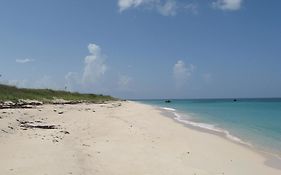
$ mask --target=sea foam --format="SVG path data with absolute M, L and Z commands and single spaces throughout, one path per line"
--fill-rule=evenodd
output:
M 191 121 L 184 118 L 180 115 L 181 114 L 176 113 L 176 109 L 172 108 L 164 107 L 162 107 L 160 108 L 168 111 L 173 112 L 174 116 L 175 116 L 174 119 L 180 122 L 191 126 L 196 127 L 207 130 L 218 133 L 218 134 L 222 134 L 227 138 L 233 141 L 244 145 L 251 146 L 253 145 L 248 142 L 246 142 L 239 138 L 231 134 L 230 133 L 230 132 L 226 130 L 215 126 L 215 125 L 204 123 Z
M 171 111 L 176 111 L 176 109 L 167 107 L 162 107 L 160 108 L 166 110 Z

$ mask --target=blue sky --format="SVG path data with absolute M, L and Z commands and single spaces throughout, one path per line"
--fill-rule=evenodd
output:
M 65 89 L 73 91 L 109 94 L 119 97 L 128 98 L 212 98 L 241 97 L 281 97 L 281 1 L 243 0 L 101 0 L 85 0 L 81 1 L 73 0 L 10 0 L 0 2 L 0 67 L 0 83 L 16 85 L 20 87 Z

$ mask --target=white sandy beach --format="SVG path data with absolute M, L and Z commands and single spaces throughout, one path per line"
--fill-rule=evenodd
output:
M 188 128 L 168 117 L 163 116 L 161 111 L 151 106 L 141 104 L 134 102 L 116 102 L 109 104 L 88 104 L 66 105 L 45 105 L 31 109 L 10 109 L 0 110 L 0 175 L 66 175 L 70 174 L 79 175 L 185 175 L 281 175 L 281 170 L 265 165 L 267 159 L 262 155 L 250 149 L 218 136 Z M 32 125 L 55 125 L 57 129 L 45 129 L 20 127 L 21 122 L 23 127 L 27 124 Z

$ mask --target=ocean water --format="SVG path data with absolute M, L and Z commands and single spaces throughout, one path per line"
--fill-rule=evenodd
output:
M 214 132 L 220 133 L 233 141 L 252 146 L 260 150 L 276 154 L 281 158 L 281 99 L 237 99 L 237 101 L 233 101 L 233 99 L 200 99 L 195 100 L 171 100 L 171 103 L 165 103 L 165 100 L 137 100 L 143 103 L 157 106 L 174 114 L 175 119 L 188 125 L 189 125 Z

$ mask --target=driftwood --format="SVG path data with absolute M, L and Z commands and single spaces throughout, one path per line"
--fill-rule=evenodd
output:
M 20 127 L 27 128 L 32 128 L 47 129 L 56 129 L 58 128 L 54 125 L 35 125 L 29 124 L 25 123 L 27 124 L 21 124 Z
M 2 129 L 0 130 L 3 132 L 8 133 L 8 132 Z
M 34 106 L 38 106 L 43 105 L 43 102 L 38 101 L 34 100 L 25 100 L 21 99 L 16 102 L 8 101 L 0 102 L 0 109 L 6 109 L 21 108 L 33 108 Z
M 25 128 L 32 128 L 47 129 L 57 129 L 57 126 L 55 125 L 44 125 L 42 124 L 38 125 L 34 124 L 34 122 L 27 121 L 23 121 L 17 120 L 20 124 L 20 127 Z M 38 124 L 38 121 L 37 122 Z
M 54 101 L 53 99 L 51 103 L 57 105 L 72 104 L 78 104 L 84 102 L 80 100 L 81 101 L 77 100 L 79 101 L 72 100 L 70 101 L 62 99 L 54 99 Z

